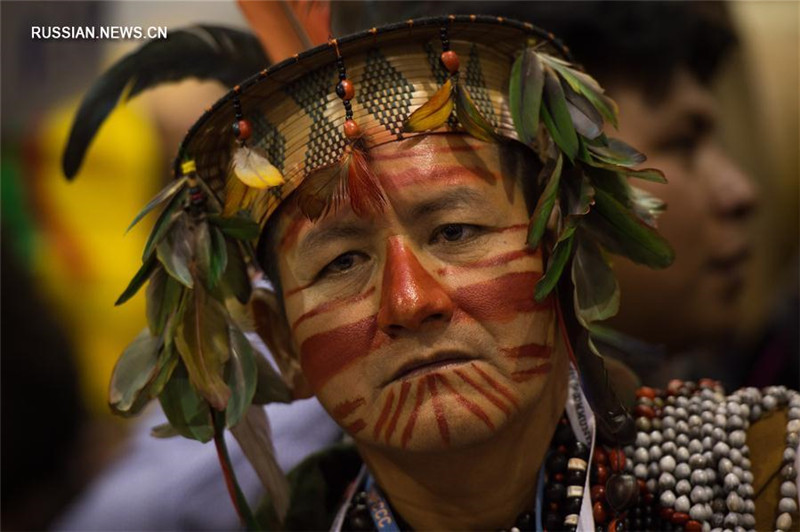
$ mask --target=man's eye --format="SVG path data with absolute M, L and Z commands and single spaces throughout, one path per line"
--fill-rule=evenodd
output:
M 319 274 L 320 277 L 327 275 L 334 274 L 343 273 L 355 267 L 367 259 L 363 254 L 355 252 L 346 252 L 337 257 L 325 266 Z
M 474 225 L 466 224 L 447 224 L 436 229 L 431 239 L 431 243 L 444 242 L 456 242 L 468 239 L 474 236 L 478 233 L 479 227 Z

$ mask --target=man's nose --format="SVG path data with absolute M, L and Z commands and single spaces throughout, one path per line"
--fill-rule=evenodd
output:
M 446 291 L 428 272 L 420 263 L 413 251 L 398 237 L 391 237 L 387 243 L 386 261 L 384 267 L 381 294 L 380 307 L 377 318 L 379 327 L 386 333 L 393 336 L 406 331 L 416 331 L 424 328 L 442 326 L 449 322 L 453 313 L 453 302 Z
M 711 159 L 709 171 L 715 176 L 714 183 L 715 190 L 713 196 L 715 200 L 713 207 L 719 216 L 733 220 L 745 221 L 749 219 L 757 206 L 757 189 L 751 177 L 740 168 L 721 148 L 717 147 L 715 154 Z

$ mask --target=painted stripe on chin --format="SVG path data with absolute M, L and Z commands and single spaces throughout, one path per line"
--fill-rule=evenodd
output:
M 454 369 L 454 373 L 465 382 L 471 386 L 506 415 L 510 415 L 510 409 L 502 400 L 492 394 L 486 389 L 459 369 Z
M 448 424 L 441 403 L 441 399 L 438 395 L 438 390 L 437 392 L 435 375 L 427 375 L 425 379 L 427 381 L 428 387 L 431 393 L 431 399 L 432 405 L 442 441 L 448 447 L 450 443 L 450 437 Z
M 375 440 L 379 439 L 380 433 L 382 428 L 388 417 L 391 410 L 394 400 L 394 390 L 390 389 L 379 417 L 373 431 L 373 437 Z
M 511 391 L 493 379 L 485 372 L 478 367 L 475 363 L 471 363 L 470 367 L 476 371 L 492 388 L 504 397 L 516 407 L 519 407 L 519 403 L 517 399 Z
M 402 409 L 409 394 L 411 383 L 407 381 L 404 381 L 401 386 L 401 391 L 397 406 L 386 430 L 385 439 L 387 444 L 393 434 Z
M 406 448 L 408 441 L 412 438 L 416 420 L 420 407 L 424 398 L 425 380 L 419 379 L 417 386 L 417 390 L 416 401 L 405 427 L 401 439 L 401 444 L 402 448 Z
M 470 401 L 464 397 L 454 389 L 443 375 L 437 374 L 435 375 L 450 392 L 455 395 L 455 399 L 459 404 L 486 424 L 489 429 L 493 430 L 496 428 L 487 415 L 480 406 Z
M 345 427 L 346 431 L 351 434 L 355 434 L 359 432 L 365 428 L 367 423 L 362 419 L 360 418 Z

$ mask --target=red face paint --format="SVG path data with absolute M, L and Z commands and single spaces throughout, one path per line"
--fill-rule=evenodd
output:
M 485 423 L 489 429 L 493 430 L 496 428 L 488 416 L 480 406 L 465 398 L 452 387 L 444 376 L 437 374 L 436 376 L 441 383 L 453 394 L 457 402 L 476 417 Z
M 550 302 L 539 303 L 535 301 L 533 297 L 535 285 L 541 277 L 541 272 L 521 272 L 507 274 L 500 277 L 457 289 L 453 297 L 458 308 L 479 322 L 507 322 L 516 318 L 519 314 L 550 309 Z
M 318 305 L 302 315 L 296 320 L 292 326 L 292 330 L 295 330 L 299 324 L 308 319 L 318 315 L 338 309 L 345 306 L 357 303 L 371 296 L 376 290 L 375 286 L 371 286 L 367 291 L 352 297 L 334 300 L 329 302 Z
M 434 413 L 442 440 L 445 445 L 449 445 L 450 441 L 449 427 L 444 412 L 441 402 L 441 399 L 438 395 L 435 376 L 428 374 L 426 379 L 431 396 L 431 401 Z
M 366 427 L 366 422 L 362 419 L 358 419 L 351 424 L 346 426 L 345 429 L 348 433 L 352 434 L 356 434 L 362 430 Z
M 396 192 L 409 187 L 429 186 L 433 183 L 438 187 L 469 184 L 470 182 L 477 183 L 494 183 L 502 177 L 490 171 L 485 166 L 476 166 L 472 167 L 459 165 L 447 166 L 438 166 L 432 171 L 431 169 L 412 165 L 406 170 L 393 174 L 383 176 L 380 181 L 388 192 Z
M 413 434 L 414 429 L 417 416 L 418 416 L 419 409 L 424 399 L 424 393 L 425 383 L 423 379 L 419 379 L 417 386 L 416 401 L 405 427 L 401 439 L 401 446 L 405 449 Z
M 550 346 L 533 343 L 511 348 L 501 348 L 501 352 L 506 356 L 513 359 L 525 358 L 546 359 L 550 358 L 552 349 Z
M 455 369 L 454 371 L 459 378 L 468 384 L 485 397 L 490 402 L 507 415 L 511 412 L 506 404 L 502 400 L 491 393 L 483 386 L 468 376 L 465 372 Z
M 375 440 L 379 439 L 380 433 L 382 428 L 388 417 L 392 407 L 394 399 L 394 390 L 390 390 L 373 431 L 373 437 Z
M 411 382 L 405 381 L 402 383 L 400 395 L 397 406 L 387 428 L 385 436 L 385 441 L 388 443 L 396 427 L 399 417 L 408 395 L 411 387 Z
M 475 269 L 500 266 L 506 265 L 516 260 L 523 258 L 535 256 L 538 254 L 538 249 L 534 250 L 526 247 L 525 249 L 517 250 L 476 261 L 456 266 L 450 266 L 441 268 L 437 270 L 437 274 L 442 275 L 449 275 L 462 270 Z
M 431 316 L 437 316 L 442 321 L 448 321 L 453 313 L 453 303 L 446 291 L 421 265 L 412 251 L 407 248 L 399 238 L 393 237 L 387 241 L 387 256 L 384 268 L 380 308 L 378 314 L 378 322 L 380 329 L 389 334 L 396 333 L 398 328 L 416 330 Z
M 512 403 L 515 407 L 519 406 L 518 400 L 510 390 L 494 380 L 486 373 L 473 363 L 469 366 L 476 371 L 492 388 Z
M 378 330 L 375 316 L 369 316 L 362 320 L 311 336 L 304 341 L 301 346 L 301 365 L 305 376 L 314 390 L 318 390 L 333 377 L 359 359 L 367 356 L 371 349 L 373 341 Z
M 429 147 L 427 153 L 441 155 L 451 153 L 475 153 L 486 149 L 490 145 L 478 144 L 473 145 L 451 146 L 433 146 Z M 405 150 L 393 151 L 390 152 L 386 151 L 374 150 L 371 154 L 371 160 L 376 162 L 381 161 L 390 161 L 400 159 L 412 159 Z
M 549 373 L 552 367 L 552 364 L 548 362 L 530 369 L 514 371 L 511 375 L 512 379 L 516 382 L 525 382 L 539 376 Z
M 365 404 L 365 397 L 360 397 L 353 400 L 345 401 L 336 406 L 332 411 L 333 415 L 336 419 L 345 419 L 357 409 Z

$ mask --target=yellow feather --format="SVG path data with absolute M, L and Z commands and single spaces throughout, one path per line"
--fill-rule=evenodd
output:
M 421 132 L 435 129 L 443 125 L 448 119 L 453 109 L 454 103 L 452 95 L 453 87 L 451 80 L 449 78 L 442 87 L 424 104 L 411 114 L 404 124 L 404 132 Z
M 233 159 L 233 172 L 240 181 L 249 187 L 260 189 L 264 189 L 274 187 L 284 183 L 284 179 L 280 171 L 263 156 L 248 147 L 244 146 L 236 150 Z

